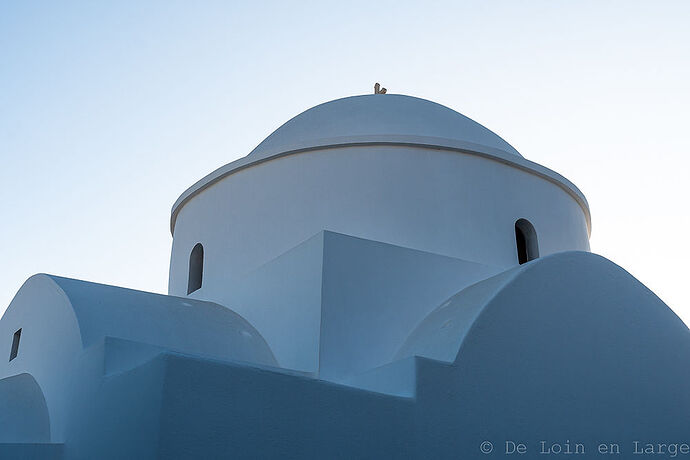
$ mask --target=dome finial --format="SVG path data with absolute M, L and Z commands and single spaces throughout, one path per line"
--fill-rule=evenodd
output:
M 374 86 L 374 94 L 385 94 L 387 93 L 387 89 L 382 87 L 381 86 L 377 81 Z

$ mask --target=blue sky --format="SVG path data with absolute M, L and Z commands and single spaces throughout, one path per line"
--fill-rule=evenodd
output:
M 545 1 L 391 2 L 245 2 L 128 1 L 110 2 L 0 2 L 0 255 L 0 313 L 29 275 L 41 272 L 166 293 L 170 245 L 169 214 L 172 203 L 188 186 L 215 168 L 243 156 L 284 121 L 315 104 L 340 97 L 371 92 L 376 80 L 394 92 L 424 97 L 456 109 L 500 134 L 527 158 L 552 168 L 574 182 L 589 199 L 593 217 L 592 250 L 618 263 L 651 288 L 688 323 L 690 319 L 690 295 L 686 286 L 690 256 L 690 213 L 688 181 L 690 145 L 690 2 Z

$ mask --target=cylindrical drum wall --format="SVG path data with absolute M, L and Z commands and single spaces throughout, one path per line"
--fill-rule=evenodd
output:
M 190 252 L 200 242 L 204 250 L 203 288 L 196 295 L 211 300 L 219 296 L 228 280 L 257 268 L 323 230 L 327 230 L 504 268 L 519 264 L 514 222 L 526 218 L 536 230 L 540 255 L 569 250 L 589 250 L 587 216 L 584 209 L 573 196 L 556 183 L 529 171 L 481 155 L 414 146 L 370 145 L 316 150 L 279 157 L 235 171 L 195 194 L 180 207 L 175 221 L 169 283 L 170 295 L 187 295 Z

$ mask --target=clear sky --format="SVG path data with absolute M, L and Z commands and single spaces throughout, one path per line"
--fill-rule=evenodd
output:
M 373 83 L 380 80 L 390 91 L 427 98 L 457 110 L 500 134 L 527 158 L 555 170 L 574 182 L 589 199 L 593 222 L 591 249 L 613 260 L 642 281 L 689 323 L 690 199 L 688 174 L 690 167 L 690 2 L 686 1 L 479 1 L 425 2 L 386 1 L 362 2 L 195 2 L 166 0 L 102 2 L 0 1 L 0 313 L 4 310 L 26 278 L 40 272 L 165 293 L 170 249 L 169 214 L 172 203 L 189 185 L 218 167 L 244 155 L 282 123 L 315 104 L 345 96 L 372 92 Z

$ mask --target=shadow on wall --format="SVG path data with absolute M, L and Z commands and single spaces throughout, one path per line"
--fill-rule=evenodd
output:
M 0 380 L 0 424 L 3 428 L 0 432 L 0 443 L 46 443 L 50 441 L 50 430 L 48 410 L 42 391 L 35 379 L 30 374 L 24 373 Z

